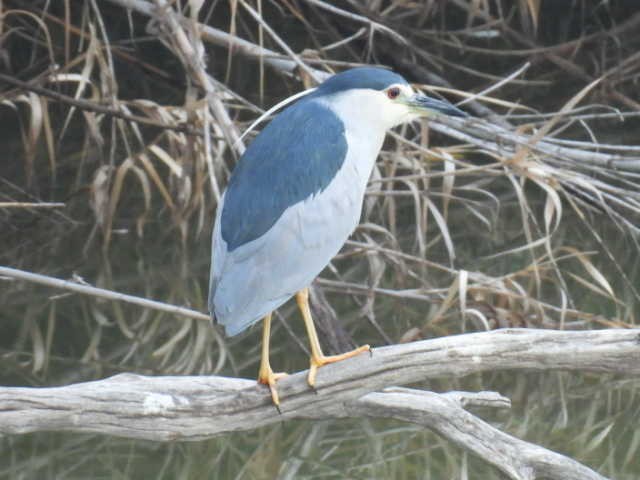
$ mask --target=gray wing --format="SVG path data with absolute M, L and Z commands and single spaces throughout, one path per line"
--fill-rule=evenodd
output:
M 349 161 L 343 125 L 328 117 L 332 112 L 314 105 L 309 123 L 304 121 L 308 112 L 297 112 L 296 122 L 275 123 L 286 111 L 279 115 L 250 146 L 234 173 L 217 213 L 213 236 L 213 254 L 210 286 L 209 307 L 217 322 L 223 324 L 228 335 L 236 335 L 280 306 L 298 291 L 309 285 L 339 250 L 358 223 L 365 183 L 357 170 Z M 272 170 L 260 168 L 259 160 L 265 153 L 275 155 L 277 162 L 262 159 Z M 327 164 L 332 165 L 333 171 L 327 171 Z M 266 141 L 257 141 L 267 135 Z
M 300 290 L 308 286 L 338 252 L 359 221 L 361 202 L 339 194 L 333 189 L 329 188 L 321 194 L 289 208 L 266 234 L 230 252 L 226 247 L 226 242 L 219 236 L 219 228 L 214 234 L 214 249 L 216 257 L 212 271 L 212 280 L 215 284 L 211 304 L 217 322 L 223 324 L 228 335 L 235 335 L 276 309 Z

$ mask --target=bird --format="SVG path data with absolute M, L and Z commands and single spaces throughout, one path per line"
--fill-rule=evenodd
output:
M 429 97 L 418 92 L 399 74 L 381 67 L 366 66 L 349 69 L 331 76 L 306 95 L 299 95 L 267 124 L 239 158 L 217 207 L 212 238 L 212 257 L 208 303 L 209 311 L 215 322 L 224 326 L 226 336 L 235 336 L 259 321 L 263 321 L 262 345 L 258 382 L 269 387 L 273 404 L 279 409 L 280 403 L 276 382 L 286 374 L 273 372 L 269 359 L 269 347 L 272 313 L 294 296 L 303 318 L 310 344 L 310 365 L 307 382 L 314 389 L 318 369 L 327 364 L 343 360 L 371 350 L 367 344 L 340 355 L 325 356 L 322 351 L 309 306 L 309 286 L 339 251 L 359 223 L 366 187 L 387 131 L 397 125 L 437 114 L 464 117 L 468 115 L 447 101 Z

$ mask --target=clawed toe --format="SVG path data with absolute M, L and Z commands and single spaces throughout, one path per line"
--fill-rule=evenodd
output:
M 339 355 L 325 356 L 321 354 L 319 355 L 311 355 L 309 373 L 307 378 L 309 386 L 315 390 L 315 382 L 318 369 L 323 366 L 328 364 L 337 362 L 351 358 L 365 352 L 371 352 L 371 347 L 368 345 L 363 345 L 351 351 Z
M 258 383 L 266 385 L 269 387 L 271 394 L 272 400 L 274 404 L 280 413 L 280 404 L 278 392 L 276 386 L 276 382 L 282 378 L 287 376 L 289 374 L 282 372 L 274 373 L 269 367 L 268 371 L 264 372 L 261 371 L 258 377 Z

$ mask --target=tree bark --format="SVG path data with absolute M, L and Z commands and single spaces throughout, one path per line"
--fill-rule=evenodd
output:
M 510 478 L 520 480 L 532 480 L 538 478 L 547 478 L 567 480 L 601 480 L 605 478 L 589 468 L 570 458 L 537 445 L 524 441 L 499 430 L 463 409 L 466 405 L 498 406 L 508 406 L 509 400 L 492 392 L 481 392 L 474 395 L 466 392 L 452 392 L 441 394 L 431 392 L 400 388 L 367 394 L 351 404 L 349 409 L 351 413 L 364 416 L 392 418 L 425 426 L 462 448 L 471 452 L 497 468 Z
M 374 349 L 372 355 L 364 354 L 352 359 L 323 367 L 317 376 L 317 394 L 306 385 L 306 372 L 295 373 L 278 382 L 282 414 L 273 407 L 268 389 L 252 380 L 211 376 L 168 376 L 148 377 L 131 374 L 122 374 L 102 380 L 51 388 L 0 387 L 0 434 L 23 433 L 47 430 L 59 430 L 100 433 L 153 440 L 199 440 L 235 430 L 248 430 L 294 418 L 327 418 L 349 415 L 347 405 L 366 394 L 391 386 L 403 385 L 440 377 L 463 376 L 478 372 L 504 370 L 562 370 L 616 373 L 640 375 L 640 329 L 621 330 L 565 331 L 517 329 L 506 329 L 446 337 Z
M 282 403 L 280 413 L 272 406 L 269 390 L 253 380 L 212 376 L 166 376 L 150 377 L 131 374 L 121 374 L 102 380 L 50 388 L 0 387 L 0 434 L 16 434 L 49 430 L 98 433 L 157 441 L 200 440 L 233 431 L 244 431 L 291 419 L 319 419 L 361 416 L 388 417 L 424 425 L 496 466 L 512 479 L 527 480 L 541 476 L 560 479 L 603 479 L 600 475 L 567 457 L 509 436 L 463 410 L 464 402 L 506 406 L 509 400 L 492 394 L 447 393 L 441 394 L 386 387 L 418 382 L 437 377 L 463 376 L 478 372 L 504 370 L 565 370 L 640 375 L 640 329 L 619 329 L 580 331 L 506 329 L 446 337 L 374 349 L 373 353 L 323 367 L 318 374 L 315 392 L 306 385 L 306 372 L 298 372 L 277 383 Z

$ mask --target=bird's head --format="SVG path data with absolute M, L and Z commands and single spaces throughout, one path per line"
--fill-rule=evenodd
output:
M 333 76 L 320 85 L 312 95 L 325 98 L 327 102 L 346 122 L 358 124 L 375 125 L 387 129 L 399 124 L 413 120 L 419 117 L 426 117 L 441 114 L 452 116 L 467 117 L 466 113 L 460 110 L 448 102 L 432 98 L 415 91 L 403 77 L 391 71 L 374 67 L 362 67 L 348 70 Z

